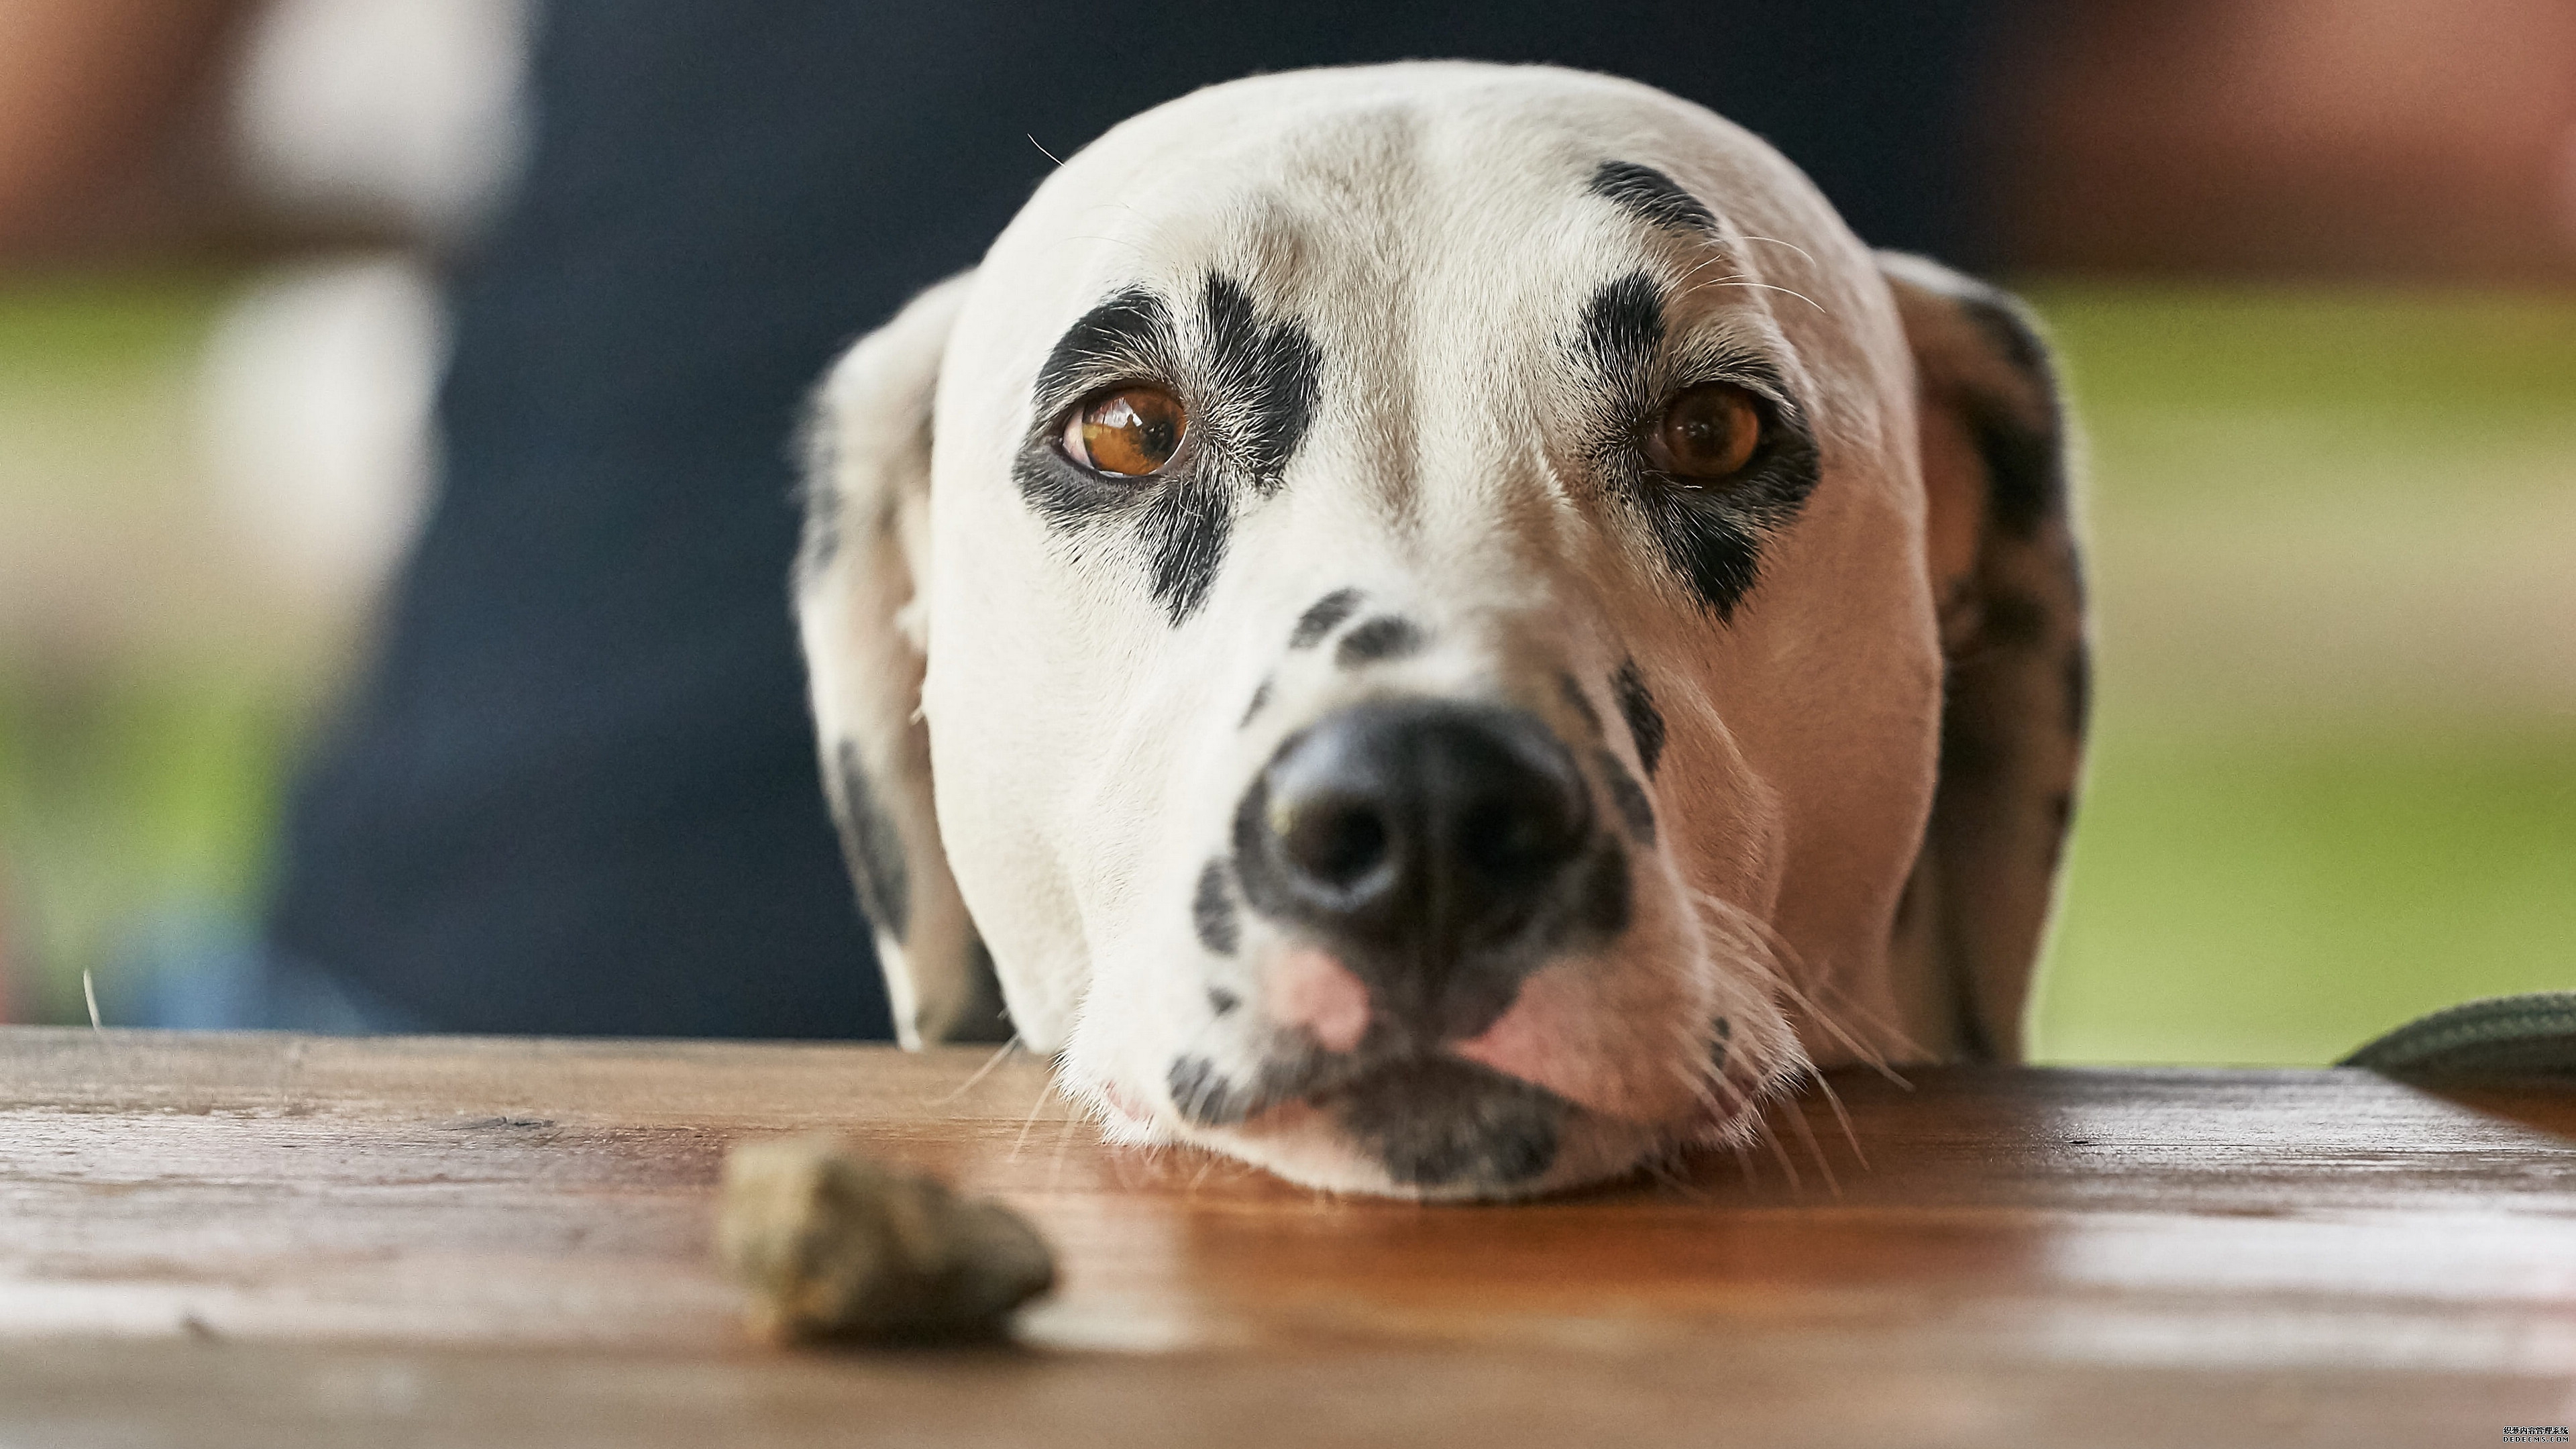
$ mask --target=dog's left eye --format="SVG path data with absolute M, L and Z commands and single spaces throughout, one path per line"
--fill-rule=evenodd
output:
M 1172 458 L 1186 433 L 1186 413 L 1180 402 L 1164 389 L 1139 384 L 1113 389 L 1084 400 L 1068 417 L 1061 439 L 1063 450 L 1073 461 L 1096 472 L 1121 477 L 1140 477 L 1154 473 Z
M 1693 387 L 1676 397 L 1646 431 L 1643 441 L 1649 459 L 1659 471 L 1675 477 L 1698 480 L 1718 480 L 1734 475 L 1749 464 L 1761 444 L 1764 428 L 1761 406 L 1751 392 L 1733 384 L 1711 383 Z

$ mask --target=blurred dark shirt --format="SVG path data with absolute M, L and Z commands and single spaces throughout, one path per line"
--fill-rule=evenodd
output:
M 454 1031 L 885 1038 L 889 1012 L 818 788 L 785 580 L 797 530 L 786 445 L 804 395 L 836 352 L 929 283 L 977 257 L 1059 157 L 1137 110 L 1254 71 L 1419 57 L 1541 61 L 1620 73 L 1699 101 L 1766 136 L 1813 176 L 1866 240 L 1977 261 L 1964 110 L 1996 7 L 1972 0 L 1430 5 L 859 3 L 854 0 L 567 0 L 550 8 L 532 59 L 538 140 L 513 211 L 454 275 L 455 349 L 440 404 L 446 455 L 443 491 L 392 602 L 374 669 L 293 801 L 272 946 L 413 1022 Z

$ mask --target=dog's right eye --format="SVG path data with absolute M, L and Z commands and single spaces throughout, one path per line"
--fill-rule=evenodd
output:
M 1763 442 L 1763 418 L 1759 404 L 1747 389 L 1725 382 L 1697 386 L 1679 395 L 1647 431 L 1643 440 L 1648 458 L 1665 474 L 1693 485 L 1722 481 L 1744 470 Z
M 1064 452 L 1073 461 L 1096 472 L 1119 477 L 1139 477 L 1155 473 L 1174 456 L 1186 432 L 1186 413 L 1180 402 L 1167 391 L 1151 386 L 1129 385 L 1095 395 L 1077 406 L 1067 420 L 1061 440 Z

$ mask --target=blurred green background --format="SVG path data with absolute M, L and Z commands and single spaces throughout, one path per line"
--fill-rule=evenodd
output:
M 2576 986 L 2576 298 L 2537 296 L 2037 284 L 2025 287 L 2059 338 L 2085 433 L 2100 683 L 2095 749 L 2063 909 L 2033 1019 L 2038 1056 L 2064 1062 L 2322 1063 L 2410 1016 L 2473 995 Z M 109 996 L 169 932 L 203 941 L 249 928 L 285 763 L 325 711 L 362 619 L 267 580 L 210 505 L 191 438 L 196 359 L 233 282 L 219 274 L 35 283 L 0 292 L 0 927 L 21 1019 L 79 1021 L 84 968 Z

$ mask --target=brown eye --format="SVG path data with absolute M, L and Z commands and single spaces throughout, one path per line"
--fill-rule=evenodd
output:
M 1186 432 L 1186 413 L 1177 399 L 1160 388 L 1137 385 L 1115 389 L 1084 400 L 1068 419 L 1062 439 L 1063 449 L 1074 461 L 1099 473 L 1135 478 L 1156 472 L 1174 455 Z
M 1747 390 L 1730 384 L 1714 383 L 1691 388 L 1674 400 L 1652 426 L 1645 440 L 1648 457 L 1658 469 L 1677 478 L 1718 481 L 1740 471 L 1750 462 L 1762 441 L 1763 424 L 1760 406 Z

